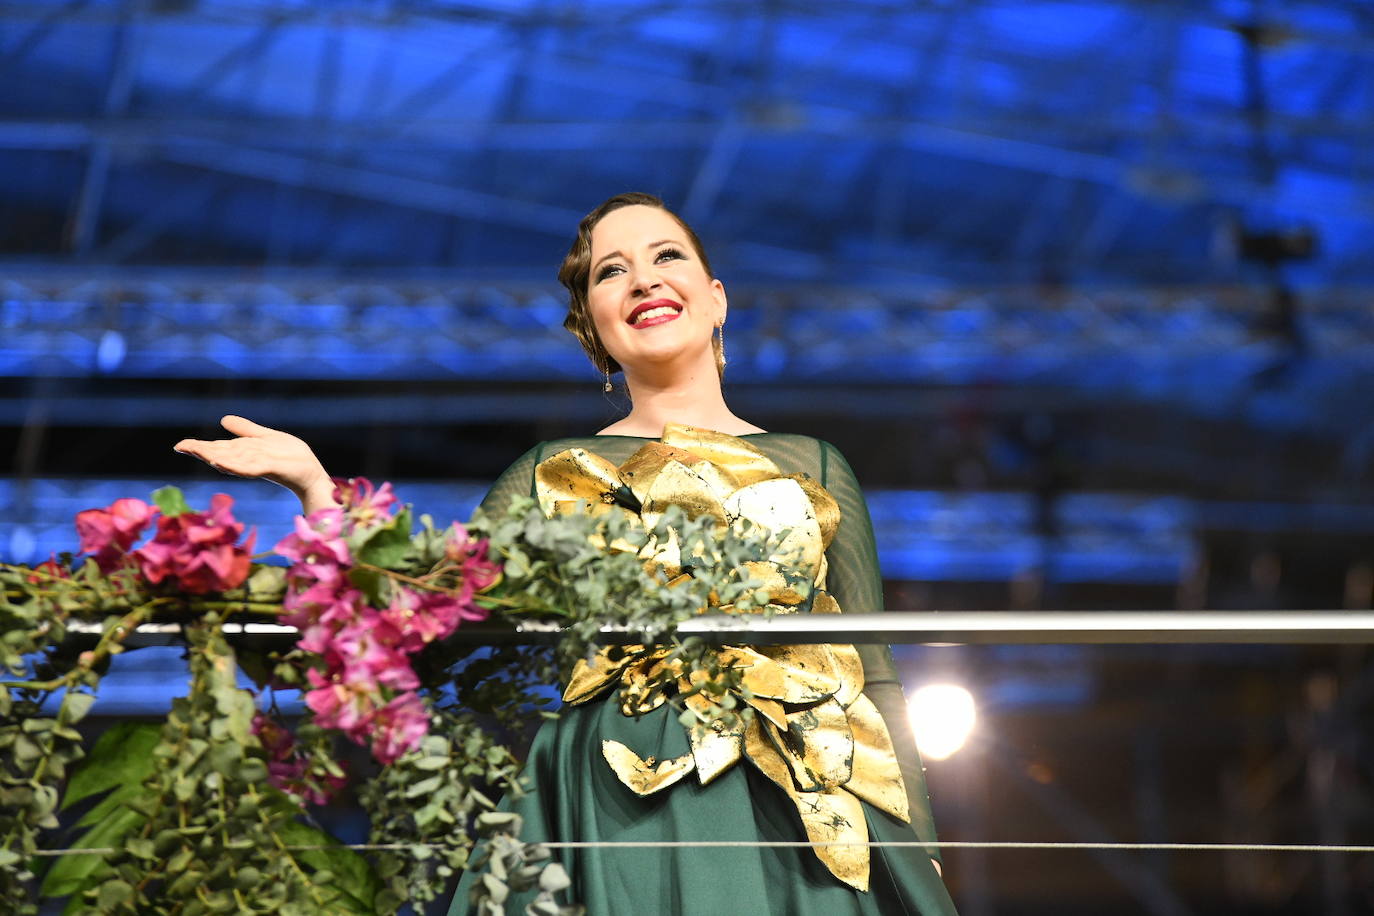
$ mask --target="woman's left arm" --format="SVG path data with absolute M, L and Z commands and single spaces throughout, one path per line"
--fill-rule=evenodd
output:
M 871 520 L 861 488 L 843 455 L 829 443 L 821 443 L 822 484 L 840 504 L 841 524 L 827 552 L 827 587 L 844 612 L 876 612 L 884 610 L 881 576 Z M 906 702 L 889 647 L 869 644 L 857 646 L 865 671 L 865 693 L 881 713 L 894 745 L 907 792 L 913 831 L 921 841 L 933 842 L 937 839 L 922 765 L 909 724 Z M 939 870 L 939 848 L 932 846 L 927 850 Z

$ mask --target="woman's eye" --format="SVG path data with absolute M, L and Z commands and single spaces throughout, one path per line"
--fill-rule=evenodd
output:
M 604 267 L 599 271 L 596 278 L 598 282 L 602 281 L 614 275 L 615 272 L 621 270 L 620 266 L 612 264 Z
M 661 261 L 668 259 L 684 259 L 684 255 L 678 250 L 674 248 L 667 248 L 660 251 L 657 256 L 656 260 Z

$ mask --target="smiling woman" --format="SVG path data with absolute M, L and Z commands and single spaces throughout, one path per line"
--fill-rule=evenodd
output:
M 880 647 L 817 646 L 721 650 L 746 669 L 744 702 L 754 715 L 738 729 L 706 733 L 679 723 L 678 707 L 694 708 L 688 683 L 682 699 L 644 709 L 625 699 L 661 659 L 652 651 L 630 658 L 597 657 L 572 672 L 561 717 L 539 731 L 525 768 L 533 790 L 508 806 L 522 817 L 526 842 L 587 841 L 642 842 L 646 847 L 562 850 L 560 856 L 572 879 L 571 896 L 593 913 L 951 914 L 955 911 L 939 876 L 935 847 L 868 848 L 844 843 L 935 841 L 928 796 L 889 651 Z M 592 436 L 540 443 L 500 477 L 482 506 L 496 510 L 516 495 L 534 495 L 548 513 L 572 510 L 595 491 L 600 509 L 648 521 L 670 504 L 727 521 L 746 517 L 787 536 L 789 548 L 753 565 L 768 583 L 774 613 L 880 609 L 882 595 L 872 531 L 862 493 L 842 456 L 829 444 L 806 436 L 767 432 L 730 412 L 723 394 L 723 332 L 729 301 L 695 232 L 652 195 L 634 193 L 612 197 L 585 217 L 558 276 L 570 295 L 566 322 L 606 380 L 622 371 L 632 404 L 629 414 Z M 813 848 L 653 848 L 654 842 L 793 842 L 806 839 L 821 844 Z M 470 912 L 471 875 L 457 889 L 450 914 Z M 673 559 L 650 558 L 671 576 Z M 520 912 L 526 901 L 510 899 L 507 912 Z
M 884 647 L 817 646 L 721 648 L 721 663 L 742 671 L 743 690 L 731 699 L 751 713 L 729 726 L 700 710 L 699 682 L 681 672 L 673 697 L 635 691 L 671 661 L 651 647 L 619 656 L 597 656 L 573 669 L 559 717 L 540 728 L 525 766 L 530 792 L 502 804 L 522 817 L 524 842 L 630 842 L 642 846 L 558 850 L 571 881 L 570 895 L 592 914 L 915 914 L 945 916 L 955 911 L 939 875 L 929 800 L 890 653 Z M 611 373 L 622 372 L 633 406 L 626 416 L 594 435 L 539 443 L 502 474 L 481 505 L 498 514 L 516 496 L 535 497 L 548 515 L 591 510 L 621 514 L 627 523 L 650 529 L 670 506 L 729 525 L 745 519 L 782 539 L 772 554 L 746 564 L 749 577 L 763 582 L 772 613 L 832 613 L 881 609 L 882 591 L 868 507 L 848 465 L 834 446 L 809 436 L 765 431 L 731 412 L 722 393 L 723 337 L 729 301 L 694 231 L 654 197 L 635 193 L 612 197 L 584 218 L 558 277 L 570 294 L 566 322 L 609 385 Z M 293 489 L 308 512 L 332 501 L 325 471 L 304 441 L 232 416 L 224 424 L 237 438 L 218 442 L 182 441 L 177 447 L 228 473 L 266 478 Z M 645 550 L 646 569 L 670 579 L 691 573 L 674 537 Z M 468 873 L 453 898 L 450 914 L 470 912 L 476 874 Z M 510 896 L 506 912 L 523 912 L 528 900 Z
M 582 220 L 577 236 L 558 274 L 569 293 L 570 304 L 565 326 L 579 339 L 592 362 L 602 371 L 610 391 L 610 376 L 631 364 L 625 375 L 634 403 L 641 415 L 651 407 L 646 401 L 657 379 L 699 381 L 705 384 L 694 399 L 703 407 L 726 412 L 718 381 L 724 370 L 723 334 L 728 304 L 723 284 L 713 275 L 707 255 L 696 233 L 652 195 L 634 192 L 611 197 Z M 716 372 L 716 397 L 710 397 L 709 373 L 703 371 L 702 345 L 708 342 Z M 703 424 L 721 431 L 759 431 L 731 415 L 727 426 Z M 634 336 L 630 331 L 643 331 L 673 323 L 673 334 Z M 630 432 L 640 423 L 619 430 L 618 424 L 603 431 Z

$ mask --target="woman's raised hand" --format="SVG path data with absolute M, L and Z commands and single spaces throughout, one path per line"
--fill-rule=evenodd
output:
M 198 458 L 221 472 L 242 477 L 267 479 L 292 491 L 301 501 L 305 513 L 333 504 L 333 485 L 322 464 L 305 441 L 288 433 L 262 426 L 242 417 L 227 414 L 221 420 L 221 426 L 236 438 L 220 440 L 183 439 L 174 446 L 175 451 Z

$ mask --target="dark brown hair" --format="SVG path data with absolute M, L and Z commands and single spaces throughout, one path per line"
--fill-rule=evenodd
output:
M 609 198 L 585 216 L 579 224 L 578 233 L 560 267 L 557 279 L 569 292 L 569 306 L 564 325 L 578 340 L 599 372 L 612 373 L 621 371 L 621 367 L 607 352 L 598 335 L 589 310 L 589 294 L 591 259 L 591 237 L 594 227 L 609 213 L 627 206 L 648 206 L 664 211 L 682 228 L 708 276 L 715 278 L 700 240 L 694 231 L 658 197 L 644 192 L 626 192 Z M 723 362 L 719 345 L 713 337 L 718 369 L 723 370 Z

